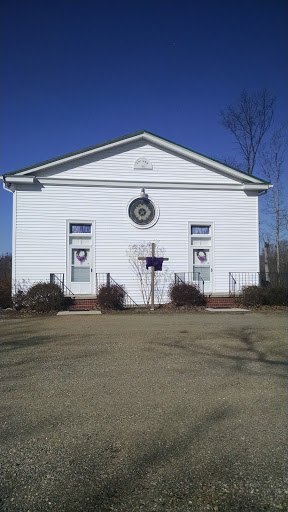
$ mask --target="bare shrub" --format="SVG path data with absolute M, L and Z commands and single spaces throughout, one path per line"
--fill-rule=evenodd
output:
M 250 286 L 243 288 L 242 292 L 238 298 L 238 302 L 247 307 L 257 307 L 265 305 L 272 306 L 283 306 L 287 305 L 287 286 L 282 285 L 276 286 L 278 285 L 273 286 L 269 285 L 267 286 Z
M 25 299 L 22 295 L 25 304 L 29 310 L 38 312 L 39 313 L 44 313 L 52 311 L 57 311 L 61 310 L 64 306 L 64 296 L 63 292 L 59 286 L 51 283 L 39 282 L 30 288 L 27 292 Z
M 20 289 L 14 294 L 13 299 L 13 305 L 14 309 L 19 310 L 23 309 L 23 308 L 27 307 L 27 302 L 26 293 L 22 290 Z
M 124 305 L 125 293 L 123 287 L 115 285 L 104 285 L 100 287 L 99 292 L 97 296 L 97 301 L 100 309 L 107 310 L 119 310 L 123 309 Z
M 200 306 L 205 305 L 206 301 L 205 297 L 201 293 L 195 285 L 183 283 L 173 284 L 170 288 L 169 293 L 171 301 L 175 306 Z
M 12 306 L 11 287 L 11 278 L 9 277 L 4 277 L 0 279 L 0 308 L 7 308 Z

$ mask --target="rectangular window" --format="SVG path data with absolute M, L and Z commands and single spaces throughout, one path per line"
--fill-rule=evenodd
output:
M 209 235 L 210 233 L 210 226 L 202 226 L 192 225 L 191 228 L 191 235 Z
M 90 234 L 91 232 L 91 224 L 70 224 L 70 234 Z
M 210 281 L 210 266 L 205 267 L 201 266 L 194 266 L 193 269 L 193 279 L 196 281 L 198 281 L 198 276 L 206 282 L 206 281 Z
M 71 270 L 71 282 L 75 282 L 79 283 L 90 282 L 90 268 L 72 267 Z

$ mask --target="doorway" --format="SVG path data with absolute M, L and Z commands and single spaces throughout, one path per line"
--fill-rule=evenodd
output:
M 201 290 L 204 281 L 204 293 L 211 293 L 213 290 L 212 248 L 212 224 L 190 224 L 189 228 L 190 232 L 189 239 L 190 237 L 189 252 L 189 272 L 192 272 L 192 279 L 195 284 L 199 285 Z
M 93 267 L 94 269 L 93 260 L 92 241 L 93 237 L 92 226 L 92 222 L 68 222 L 68 247 L 67 270 L 67 281 L 69 289 L 75 294 L 85 294 L 89 295 L 92 294 L 93 284 Z

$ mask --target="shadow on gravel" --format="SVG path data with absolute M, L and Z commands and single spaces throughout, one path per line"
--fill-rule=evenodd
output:
M 172 444 L 164 444 L 161 434 L 155 435 L 156 440 L 149 445 L 140 446 L 138 450 L 140 452 L 138 456 L 124 464 L 116 464 L 115 454 L 108 454 L 108 466 L 105 471 L 104 478 L 95 484 L 95 470 L 97 463 L 90 460 L 91 474 L 86 470 L 85 474 L 81 476 L 81 480 L 90 484 L 83 489 L 78 488 L 79 503 L 74 505 L 67 500 L 64 505 L 63 510 L 75 511 L 98 511 L 105 512 L 113 510 L 118 511 L 142 510 L 141 502 L 144 495 L 149 497 L 144 510 L 150 511 L 155 510 L 150 500 L 155 491 L 151 477 L 159 471 L 163 479 L 173 480 L 173 470 L 169 470 L 169 461 L 174 460 L 178 463 L 188 455 L 189 462 L 193 462 L 193 450 L 197 450 L 197 443 L 199 439 L 204 437 L 207 432 L 217 424 L 224 421 L 233 415 L 232 407 L 221 408 L 219 407 L 209 414 L 183 434 L 176 438 Z M 181 489 L 181 482 L 178 483 L 178 495 L 185 495 L 185 489 Z M 156 503 L 163 492 L 162 483 L 157 492 Z M 169 492 L 169 482 L 163 482 L 165 488 Z M 175 490 L 169 500 L 174 500 L 177 491 Z M 197 486 L 201 485 L 197 474 Z M 96 495 L 92 488 L 98 487 Z M 159 484 L 156 477 L 154 484 Z M 174 482 L 176 488 L 177 483 Z M 165 510 L 165 507 L 160 510 Z
M 139 455 L 126 463 L 117 463 L 117 455 L 110 454 L 111 458 L 102 478 L 97 471 L 97 461 L 90 460 L 86 469 L 80 480 L 83 484 L 82 488 L 78 486 L 78 503 L 73 502 L 69 496 L 64 497 L 63 510 L 73 512 L 105 512 L 112 511 L 123 512 L 141 510 L 146 512 L 155 511 L 170 512 L 211 510 L 222 512 L 262 512 L 271 510 L 271 497 L 266 498 L 259 493 L 257 478 L 253 485 L 249 479 L 249 475 L 242 477 L 236 474 L 233 465 L 233 455 L 214 457 L 207 466 L 203 465 L 193 468 L 193 451 L 197 453 L 197 443 L 207 435 L 210 429 L 216 428 L 219 423 L 233 418 L 234 412 L 232 408 L 215 408 L 215 410 L 169 444 L 164 445 L 155 437 L 155 441 L 139 448 Z
M 239 344 L 235 345 L 234 343 L 220 348 L 213 348 L 208 339 L 206 343 L 199 344 L 193 339 L 162 342 L 153 341 L 148 344 L 152 347 L 161 347 L 172 350 L 176 349 L 189 352 L 189 354 L 212 358 L 215 361 L 229 361 L 233 364 L 232 369 L 238 372 L 246 372 L 250 374 L 260 374 L 253 368 L 252 364 L 258 363 L 265 366 L 269 374 L 269 368 L 278 367 L 284 371 L 280 373 L 271 373 L 273 376 L 286 378 L 286 370 L 287 362 L 283 360 L 286 354 L 283 354 L 283 359 L 273 359 L 268 353 L 256 347 L 261 345 L 261 338 L 254 342 L 253 337 L 258 333 L 259 338 L 259 331 L 254 332 L 250 329 L 244 328 L 238 331 L 234 331 L 227 334 L 231 336 L 232 341 L 238 340 Z M 217 338 L 221 338 L 221 333 L 217 332 Z M 225 336 L 228 336 L 225 331 Z
M 33 347 L 50 343 L 54 341 L 56 339 L 51 336 L 50 337 L 44 336 L 31 336 L 33 337 L 23 338 L 17 338 L 12 340 L 2 341 L 1 344 L 1 349 L 3 352 L 6 351 L 15 350 L 24 348 Z

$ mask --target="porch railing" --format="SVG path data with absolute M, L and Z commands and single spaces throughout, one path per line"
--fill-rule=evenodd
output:
M 61 289 L 64 294 L 75 295 L 66 285 L 65 282 L 65 277 L 64 273 L 60 273 L 54 274 L 56 273 L 50 273 L 50 283 L 55 284 L 57 284 Z
M 241 293 L 242 289 L 248 286 L 259 286 L 280 285 L 287 286 L 288 274 L 283 273 L 269 272 L 229 272 L 229 295 L 234 296 L 237 294 Z
M 181 283 L 192 284 L 196 286 L 200 292 L 204 295 L 204 291 L 205 283 L 200 273 L 196 272 L 179 272 L 174 274 L 174 282 L 177 284 Z
M 237 282 L 233 275 L 233 273 L 229 272 L 229 296 L 235 297 L 236 293 L 236 286 Z
M 115 286 L 119 289 L 124 292 L 124 305 L 127 307 L 138 307 L 138 305 L 127 292 L 124 287 L 116 282 L 112 277 L 110 273 L 96 273 L 96 292 L 97 294 L 101 286 L 106 285 L 104 286 L 108 286 L 112 285 Z

